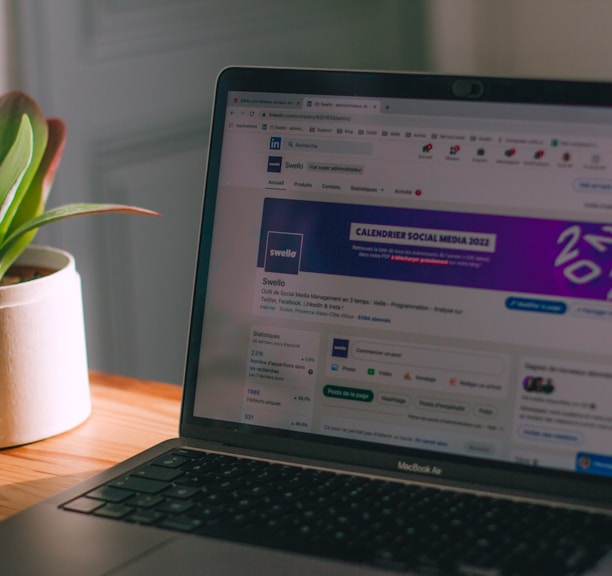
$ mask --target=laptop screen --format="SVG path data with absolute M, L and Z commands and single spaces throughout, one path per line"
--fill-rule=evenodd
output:
M 392 75 L 350 75 L 335 77 L 319 91 L 297 73 L 293 83 L 275 90 L 253 82 L 240 90 L 221 79 L 213 127 L 203 237 L 187 383 L 193 378 L 192 421 L 265 434 L 416 454 L 435 454 L 602 476 L 612 476 L 612 109 L 571 100 L 580 87 L 559 83 L 532 83 L 504 88 L 504 81 L 478 82 L 464 91 L 461 83 L 425 90 L 418 87 L 436 79 L 408 76 L 407 88 Z M 407 459 L 407 471 L 424 471 Z

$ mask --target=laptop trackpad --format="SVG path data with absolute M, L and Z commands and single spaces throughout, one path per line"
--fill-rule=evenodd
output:
M 127 565 L 132 559 L 155 549 L 171 538 L 168 533 L 160 531 L 74 513 L 59 513 L 53 505 L 39 505 L 31 508 L 10 518 L 2 524 L 1 535 L 3 550 L 7 551 L 0 560 L 2 574 L 20 575 L 43 574 L 47 576 L 88 575 L 112 573 L 114 567 Z
M 111 572 L 112 576 L 166 576 L 170 574 L 208 574 L 216 576 L 260 575 L 271 576 L 277 575 L 308 576 L 319 574 L 341 576 L 345 574 L 353 576 L 380 574 L 380 572 L 367 567 L 308 557 L 304 556 L 212 539 L 187 536 L 178 536 Z M 391 575 L 391 571 L 384 574 Z

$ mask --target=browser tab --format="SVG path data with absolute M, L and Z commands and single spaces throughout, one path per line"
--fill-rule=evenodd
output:
M 306 98 L 304 101 L 304 108 L 312 108 L 316 110 L 341 111 L 356 113 L 362 113 L 371 114 L 380 112 L 380 101 L 368 99 L 368 100 L 353 98 L 348 99 L 328 98 Z
M 297 109 L 301 107 L 302 101 L 301 97 L 289 95 L 264 95 L 255 93 L 251 94 L 246 93 L 238 94 L 229 93 L 229 104 L 233 106 L 262 107 L 287 108 L 292 109 Z

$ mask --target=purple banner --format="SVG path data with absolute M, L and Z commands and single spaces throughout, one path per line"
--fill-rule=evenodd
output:
M 258 265 L 271 273 L 290 270 L 294 273 L 309 272 L 458 286 L 483 289 L 600 300 L 612 300 L 612 224 L 422 210 L 277 199 L 267 198 L 264 203 Z M 293 265 L 286 261 L 293 258 Z

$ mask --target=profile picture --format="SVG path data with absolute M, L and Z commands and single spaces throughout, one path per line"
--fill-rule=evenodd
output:
M 531 393 L 536 393 L 551 394 L 554 390 L 554 385 L 552 379 L 548 377 L 532 376 L 527 376 L 523 381 L 523 388 L 526 392 Z

